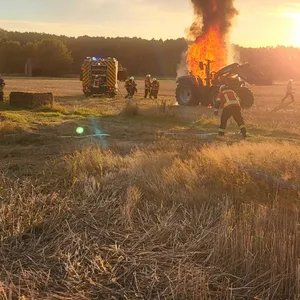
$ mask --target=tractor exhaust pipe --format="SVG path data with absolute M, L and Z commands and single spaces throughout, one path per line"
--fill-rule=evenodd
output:
M 210 79 L 211 73 L 211 62 L 212 62 L 211 60 L 207 60 L 207 63 L 205 64 L 202 62 L 199 63 L 199 66 L 200 70 L 205 71 L 205 75 L 206 75 L 205 79 L 204 79 L 206 83 L 206 86 L 209 87 L 211 86 L 211 77 Z

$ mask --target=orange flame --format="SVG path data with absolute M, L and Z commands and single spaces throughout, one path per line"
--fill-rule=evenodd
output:
M 200 70 L 199 63 L 201 62 L 206 63 L 207 59 L 211 61 L 211 71 L 217 71 L 226 65 L 227 61 L 227 54 L 226 43 L 223 36 L 220 31 L 218 25 L 214 25 L 216 26 L 211 27 L 207 33 L 202 35 L 198 37 L 196 41 L 189 46 L 187 56 L 187 63 L 189 72 L 193 75 L 200 78 L 204 79 L 206 76 L 205 71 Z

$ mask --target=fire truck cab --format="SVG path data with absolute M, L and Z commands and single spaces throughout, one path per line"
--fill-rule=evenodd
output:
M 118 81 L 125 81 L 127 77 L 127 70 L 121 66 L 115 58 L 106 58 L 86 57 L 83 62 L 81 66 L 81 70 L 80 79 L 82 81 L 83 93 L 87 97 L 98 95 L 104 95 L 112 98 L 116 96 L 118 89 Z

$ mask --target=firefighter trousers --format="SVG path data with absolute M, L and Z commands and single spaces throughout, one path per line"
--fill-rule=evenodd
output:
M 294 96 L 292 92 L 288 92 L 288 94 L 287 92 L 285 96 L 282 100 L 282 102 L 288 98 L 289 96 L 294 103 Z
M 145 92 L 144 97 L 145 98 L 149 97 L 147 96 L 150 95 L 150 88 L 145 88 Z
M 234 106 L 230 107 L 224 108 L 221 116 L 221 123 L 219 129 L 219 135 L 222 136 L 225 134 L 226 129 L 228 120 L 229 120 L 232 116 L 239 127 L 244 138 L 245 136 L 246 138 L 246 128 L 243 117 L 241 112 L 241 108 L 237 106 Z
M 151 90 L 150 95 L 151 100 L 153 96 L 156 100 L 158 95 L 158 90 Z
M 125 98 L 129 98 L 133 97 L 135 93 L 135 89 L 132 87 L 128 87 L 126 88 L 127 92 L 127 96 L 126 94 Z

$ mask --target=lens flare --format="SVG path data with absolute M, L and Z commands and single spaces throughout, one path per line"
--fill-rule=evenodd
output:
M 91 117 L 89 120 L 90 126 L 89 124 L 90 129 L 94 134 L 95 136 L 99 138 L 99 141 L 101 145 L 101 147 L 105 149 L 108 148 L 108 143 L 105 138 L 105 134 L 103 134 L 100 123 L 100 120 L 94 117 Z
M 83 134 L 84 132 L 84 128 L 83 127 L 79 127 L 76 129 L 76 133 L 79 134 Z

